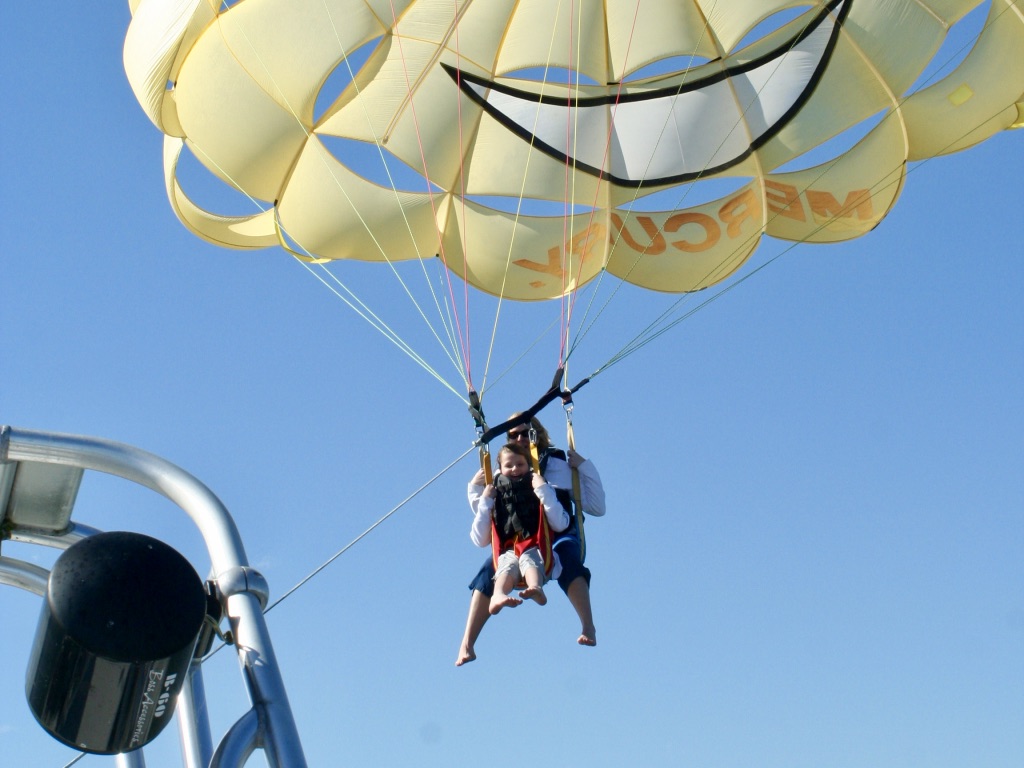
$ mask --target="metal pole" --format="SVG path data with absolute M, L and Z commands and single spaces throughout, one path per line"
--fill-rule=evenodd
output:
M 222 502 L 199 480 L 167 460 L 132 446 L 95 438 L 0 427 L 0 461 L 18 461 L 48 463 L 94 470 L 125 478 L 154 491 L 174 502 L 191 518 L 202 534 L 210 556 L 215 580 L 222 592 L 228 617 L 236 639 L 236 650 L 253 707 L 261 714 L 255 719 L 260 743 L 272 768 L 305 768 L 306 762 L 262 611 L 267 595 L 267 584 L 260 574 L 249 567 L 239 532 Z M 247 713 L 237 725 L 246 732 L 253 721 Z
M 212 758 L 213 750 L 210 726 L 201 665 L 198 661 L 193 661 L 178 698 L 176 713 L 179 731 L 179 739 L 185 768 L 207 768 Z

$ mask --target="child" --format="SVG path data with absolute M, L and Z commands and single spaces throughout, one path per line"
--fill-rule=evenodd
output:
M 502 447 L 498 454 L 498 472 L 494 483 L 486 486 L 481 493 L 470 494 L 470 503 L 475 513 L 470 535 L 474 543 L 481 547 L 492 545 L 492 535 L 495 531 L 499 539 L 495 547 L 497 558 L 494 591 L 489 606 L 489 613 L 495 616 L 503 607 L 520 605 L 524 599 L 531 599 L 543 606 L 547 601 L 543 588 L 545 573 L 543 555 L 540 549 L 541 508 L 551 531 L 561 532 L 570 524 L 569 515 L 558 500 L 554 490 L 541 475 L 530 472 L 530 453 L 526 446 L 510 443 Z M 521 578 L 527 585 L 517 598 L 510 593 Z

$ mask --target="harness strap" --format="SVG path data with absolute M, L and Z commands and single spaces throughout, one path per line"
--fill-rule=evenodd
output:
M 585 561 L 586 553 L 586 543 L 584 525 L 584 513 L 582 503 L 581 483 L 578 468 L 572 466 L 567 453 L 567 461 L 571 469 L 573 502 L 575 509 L 575 518 L 580 547 L 580 559 L 581 563 Z M 575 452 L 575 443 L 572 416 L 573 405 L 570 392 L 567 399 L 564 399 L 564 408 L 566 412 L 567 428 L 567 441 L 568 451 Z
M 585 378 L 571 388 L 564 390 L 560 389 L 560 383 L 564 373 L 564 367 L 559 367 L 556 372 L 552 384 L 536 403 L 515 417 L 479 433 L 479 421 L 478 425 L 478 442 L 489 442 L 513 427 L 527 423 L 550 403 L 557 398 L 562 398 L 564 402 L 571 402 L 571 395 L 589 382 L 590 378 Z
M 485 485 L 493 484 L 493 470 L 489 445 L 485 443 L 480 445 L 479 452 L 481 467 L 484 473 L 485 481 Z
M 531 427 L 529 433 L 530 453 L 533 472 L 537 474 L 542 474 L 540 464 L 539 450 L 537 442 L 537 431 Z

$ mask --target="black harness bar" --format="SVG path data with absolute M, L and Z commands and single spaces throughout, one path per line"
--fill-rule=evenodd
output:
M 469 393 L 470 403 L 469 410 L 475 421 L 479 435 L 475 445 L 486 445 L 503 433 L 516 426 L 529 423 L 536 414 L 557 398 L 561 398 L 564 403 L 568 404 L 572 402 L 572 395 L 590 381 L 590 377 L 585 378 L 572 387 L 563 391 L 560 387 L 560 383 L 564 375 L 564 367 L 558 367 L 550 387 L 533 405 L 516 416 L 501 423 L 494 427 L 488 428 L 481 409 L 479 397 L 474 390 Z

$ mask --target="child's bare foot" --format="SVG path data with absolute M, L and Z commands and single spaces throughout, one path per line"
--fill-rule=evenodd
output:
M 585 627 L 581 633 L 577 641 L 579 645 L 592 647 L 597 645 L 596 636 L 596 629 L 592 624 L 588 627 Z
M 467 647 L 463 646 L 460 650 L 459 654 L 455 663 L 455 666 L 461 666 L 476 659 L 476 655 L 474 649 L 471 647 Z
M 492 598 L 489 605 L 489 611 L 490 615 L 496 615 L 505 607 L 515 607 L 521 604 L 522 600 L 510 594 L 506 595 L 499 594 L 495 594 Z
M 542 587 L 538 586 L 528 587 L 520 592 L 519 596 L 524 599 L 531 599 L 540 605 L 546 605 L 547 599 Z

